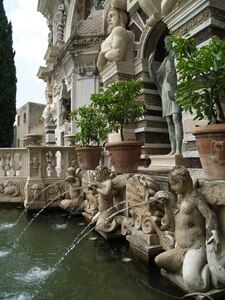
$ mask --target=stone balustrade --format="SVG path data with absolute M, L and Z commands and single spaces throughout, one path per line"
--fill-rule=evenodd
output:
M 57 182 L 65 180 L 66 174 L 66 170 L 70 167 L 77 167 L 77 159 L 75 149 L 74 147 L 40 146 L 33 145 L 35 146 L 28 146 L 25 148 L 4 148 L 0 149 L 0 202 L 16 202 L 23 203 L 26 207 L 27 203 L 33 202 L 34 197 L 43 189 L 49 186 L 53 186 L 51 194 L 57 190 Z M 49 191 L 45 193 L 41 193 L 40 197 L 36 198 L 31 209 L 43 207 L 46 203 L 46 199 L 50 198 L 50 193 Z
M 15 148 L 4 148 L 0 149 L 0 178 L 17 177 L 27 177 L 28 175 L 27 164 L 28 166 L 28 149 L 24 148 L 17 149 Z

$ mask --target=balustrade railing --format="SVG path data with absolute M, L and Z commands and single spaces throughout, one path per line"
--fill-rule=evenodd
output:
M 67 168 L 71 166 L 76 167 L 76 155 L 74 147 L 65 147 L 49 146 L 45 147 L 35 146 L 31 146 L 26 148 L 0 148 L 0 178 L 17 177 L 25 177 L 43 179 L 41 180 L 50 179 L 65 178 Z
M 13 177 L 27 177 L 28 175 L 28 149 L 24 148 L 16 149 L 18 148 L 1 148 L 0 151 L 0 178 Z

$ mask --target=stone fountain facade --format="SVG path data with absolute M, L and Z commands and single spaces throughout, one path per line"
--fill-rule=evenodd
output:
M 196 124 L 187 113 L 182 112 L 183 138 L 182 155 L 165 156 L 171 149 L 167 123 L 162 116 L 162 103 L 159 91 L 149 69 L 149 56 L 155 51 L 154 62 L 157 69 L 161 65 L 167 56 L 164 39 L 171 32 L 196 37 L 200 46 L 208 42 L 214 34 L 225 38 L 225 6 L 223 0 L 171 0 L 167 1 L 143 0 L 105 0 L 103 6 L 97 1 L 71 0 L 52 1 L 38 0 L 38 10 L 46 17 L 49 28 L 48 46 L 45 56 L 46 66 L 40 67 L 37 76 L 46 82 L 46 97 L 47 105 L 43 114 L 46 133 L 46 146 L 30 145 L 20 149 L 0 149 L 0 200 L 6 202 L 24 203 L 26 209 L 39 209 L 51 202 L 51 206 L 60 207 L 72 214 L 81 214 L 90 222 L 96 225 L 96 230 L 105 238 L 126 237 L 133 252 L 146 260 L 154 260 L 162 270 L 162 274 L 178 286 L 188 293 L 207 293 L 211 295 L 221 292 L 225 285 L 224 238 L 225 198 L 225 181 L 216 181 L 200 180 L 194 185 L 190 174 L 201 174 L 201 167 L 196 147 L 195 139 L 190 132 Z M 73 144 L 73 137 L 77 130 L 76 125 L 68 119 L 70 111 L 90 102 L 90 94 L 116 80 L 127 80 L 140 77 L 144 83 L 141 99 L 147 103 L 147 112 L 144 118 L 138 121 L 135 128 L 126 128 L 126 138 L 139 140 L 144 142 L 141 160 L 142 168 L 135 174 L 116 174 L 103 165 L 99 166 L 94 170 L 83 171 L 78 169 L 76 153 Z M 109 139 L 115 140 L 119 137 L 114 133 Z

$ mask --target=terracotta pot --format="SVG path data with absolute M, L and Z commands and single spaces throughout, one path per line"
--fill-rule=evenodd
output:
M 109 152 L 109 156 L 110 160 L 115 172 L 118 173 L 134 173 L 136 172 L 139 165 L 140 158 L 142 146 L 145 144 L 143 142 L 135 141 L 125 141 L 121 142 L 122 141 L 118 142 L 107 143 L 105 147 Z
M 89 146 L 91 147 L 79 147 L 75 148 L 77 153 L 77 158 L 79 167 L 83 170 L 94 170 L 99 164 L 99 160 L 100 162 L 102 152 L 102 148 L 98 147 L 93 147 Z
M 216 125 L 211 125 L 196 127 L 192 132 L 196 137 L 197 146 L 199 153 L 202 166 L 206 177 L 212 179 L 225 179 L 225 124 L 214 124 Z

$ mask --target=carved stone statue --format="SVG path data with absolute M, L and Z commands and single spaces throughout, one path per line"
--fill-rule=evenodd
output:
M 126 53 L 132 45 L 132 38 L 133 34 L 125 29 L 127 24 L 128 20 L 127 12 L 121 9 L 111 8 L 108 12 L 108 18 L 107 16 L 108 26 L 108 36 L 105 41 L 101 45 L 101 49 L 98 57 L 97 64 L 98 71 L 102 71 L 105 66 L 107 62 L 122 61 L 126 60 Z
M 211 286 L 211 276 L 210 271 L 212 268 L 207 257 L 207 248 L 210 244 L 211 251 L 215 253 L 220 242 L 218 235 L 218 224 L 216 215 L 207 202 L 203 194 L 193 186 L 193 183 L 188 170 L 182 166 L 178 166 L 170 173 L 169 180 L 171 188 L 177 197 L 176 202 L 167 194 L 162 192 L 154 198 L 154 202 L 164 206 L 165 215 L 164 216 L 164 222 L 160 223 L 166 225 L 170 231 L 174 226 L 175 247 L 158 255 L 155 259 L 157 265 L 168 272 L 182 282 L 190 292 L 205 292 L 210 290 Z
M 66 120 L 69 121 L 69 115 L 71 111 L 71 94 L 72 93 L 68 92 L 66 82 L 65 84 L 65 80 L 62 80 L 62 85 L 60 93 L 61 108 L 60 119 L 62 125 Z
M 49 24 L 48 27 L 49 27 L 48 40 L 48 46 L 52 46 L 53 44 L 53 26 Z
M 170 143 L 171 143 L 171 150 L 170 155 L 180 155 L 182 152 L 182 141 L 183 137 L 182 118 L 181 109 L 179 105 L 175 100 L 175 92 L 177 84 L 177 77 L 175 65 L 174 58 L 170 49 L 167 39 L 165 39 L 165 44 L 166 48 L 169 52 L 167 57 L 163 61 L 157 71 L 154 68 L 153 64 L 154 60 L 155 52 L 152 53 L 149 58 L 149 70 L 150 76 L 155 83 L 162 100 L 162 105 L 163 115 L 166 119 L 168 127 Z
M 77 171 L 75 168 L 71 167 L 67 169 L 67 175 L 66 180 L 69 184 L 70 188 L 69 191 L 70 199 L 65 199 L 60 202 L 60 207 L 70 212 L 71 213 L 75 214 L 83 212 L 85 196 L 81 185 L 81 175 L 82 177 L 81 171 L 78 167 Z
M 89 171 L 85 171 L 82 176 L 82 184 L 83 192 L 85 193 L 84 210 L 83 214 L 88 221 L 91 221 L 94 216 L 98 213 L 98 207 L 97 203 L 98 197 L 96 190 L 92 190 L 91 187 L 91 182 L 95 180 L 95 171 L 91 170 L 87 170 Z
M 121 199 L 121 195 L 123 198 L 127 180 L 125 175 L 119 175 L 112 179 L 110 178 L 110 174 L 108 168 L 104 166 L 98 166 L 95 170 L 95 175 L 96 181 L 93 181 L 90 186 L 91 186 L 92 190 L 96 190 L 98 194 L 98 207 L 99 213 L 95 217 L 97 220 L 95 229 L 99 231 L 99 232 L 108 233 L 116 232 L 119 228 L 123 219 L 123 216 L 115 215 L 113 218 L 113 215 L 119 210 L 119 206 L 120 201 L 124 200 L 124 198 Z M 117 206 L 114 208 L 115 202 Z

